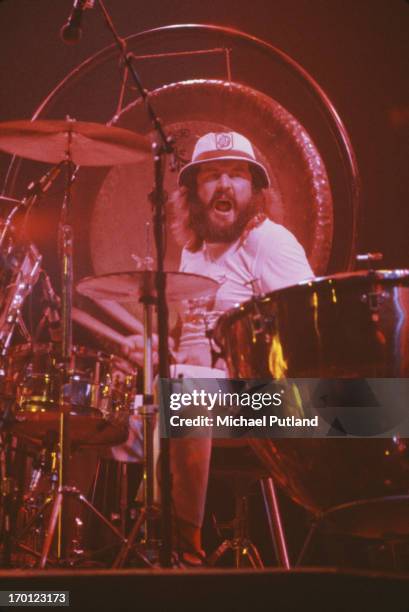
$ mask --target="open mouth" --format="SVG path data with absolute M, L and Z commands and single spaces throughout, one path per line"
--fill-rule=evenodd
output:
M 214 205 L 214 209 L 218 211 L 219 212 L 225 213 L 230 212 L 231 209 L 232 211 L 233 206 L 232 202 L 230 200 L 224 199 L 219 199 L 215 201 Z

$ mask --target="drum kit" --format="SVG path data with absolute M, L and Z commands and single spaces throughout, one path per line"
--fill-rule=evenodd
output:
M 78 167 L 137 163 L 150 152 L 148 140 L 128 130 L 69 119 L 62 121 L 18 121 L 0 124 L 0 149 L 27 158 L 56 165 L 36 183 L 32 183 L 23 201 L 2 197 L 0 201 L 13 209 L 0 223 L 0 292 L 1 424 L 4 443 L 1 449 L 2 495 L 2 520 L 6 553 L 21 549 L 39 561 L 39 567 L 69 559 L 69 541 L 64 498 L 74 496 L 111 530 L 121 548 L 114 567 L 122 566 L 129 552 L 131 543 L 69 482 L 70 453 L 77 448 L 105 448 L 122 443 L 127 438 L 129 417 L 135 409 L 136 386 L 133 377 L 117 382 L 114 375 L 114 356 L 72 343 L 72 320 L 120 345 L 127 346 L 127 338 L 73 305 L 73 238 L 70 224 L 71 188 Z M 378 271 L 370 270 L 324 277 L 260 297 L 256 297 L 221 316 L 213 333 L 232 378 L 302 378 L 407 377 L 409 373 L 409 270 Z M 383 510 L 388 499 L 409 506 L 408 455 L 405 440 L 395 438 L 370 440 L 310 440 L 262 439 L 250 441 L 261 461 L 292 498 L 318 516 L 347 506 L 354 514 L 346 520 L 349 531 L 378 537 L 387 531 L 409 532 L 401 508 L 387 519 Z M 152 313 L 158 298 L 155 272 L 147 268 L 85 278 L 75 286 L 78 293 L 94 300 L 143 303 L 144 322 L 138 326 L 144 338 L 144 404 L 139 411 L 144 426 L 144 506 L 132 535 L 132 542 L 143 525 L 145 541 L 153 546 L 153 488 L 154 484 L 153 431 L 157 411 L 153 399 Z M 41 252 L 26 238 L 27 215 L 60 172 L 66 172 L 66 185 L 59 232 L 62 295 L 57 297 L 42 263 Z M 167 298 L 172 302 L 214 296 L 218 283 L 204 276 L 166 272 Z M 44 298 L 43 323 L 48 325 L 52 343 L 38 343 L 24 322 L 23 307 L 37 282 L 42 284 Z M 14 439 L 25 441 L 34 463 L 27 492 L 24 496 L 8 473 L 10 458 L 19 454 Z M 35 506 L 19 533 L 12 518 L 17 500 L 32 499 L 40 475 L 49 472 L 50 489 Z M 33 547 L 26 545 L 27 534 L 41 523 L 42 543 Z M 25 342 L 12 345 L 17 328 Z M 58 545 L 53 560 L 51 553 L 55 533 Z M 17 231 L 15 214 L 24 213 Z M 347 457 L 340 454 L 340 443 Z

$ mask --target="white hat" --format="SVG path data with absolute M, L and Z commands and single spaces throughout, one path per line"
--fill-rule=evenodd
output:
M 269 187 L 270 185 L 268 174 L 264 166 L 256 160 L 255 154 L 252 146 L 249 140 L 242 135 L 236 132 L 210 132 L 198 139 L 194 149 L 191 162 L 185 165 L 181 170 L 178 177 L 178 186 L 185 185 L 194 168 L 205 163 L 220 160 L 236 160 L 248 162 L 254 172 L 254 179 L 260 187 Z

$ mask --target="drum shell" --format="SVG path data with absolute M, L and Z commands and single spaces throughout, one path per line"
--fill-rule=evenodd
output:
M 287 288 L 247 302 L 222 316 L 217 326 L 215 337 L 222 349 L 230 374 L 238 378 L 287 378 L 386 377 L 407 377 L 409 372 L 409 272 L 397 271 L 395 275 L 367 274 L 338 275 Z
M 6 379 L 8 383 L 7 390 L 9 394 L 15 393 L 17 406 L 22 409 L 27 409 L 34 412 L 42 406 L 48 409 L 58 408 L 59 396 L 62 379 L 62 362 L 61 357 L 52 344 L 43 344 L 37 345 L 33 348 L 29 343 L 15 347 L 11 352 L 9 358 Z M 95 409 L 100 407 L 103 398 L 107 396 L 111 387 L 111 366 L 110 357 L 101 353 L 79 346 L 74 346 L 69 369 L 69 383 L 65 386 L 64 395 L 69 400 L 74 412 L 84 413 L 91 408 Z
M 409 271 L 345 274 L 297 285 L 245 303 L 222 316 L 215 331 L 216 340 L 222 348 L 230 376 L 236 378 L 378 378 L 409 377 Z M 392 438 L 362 439 L 284 439 L 252 439 L 251 444 L 270 472 L 294 500 L 316 514 L 354 502 L 407 494 L 409 490 L 409 457 L 407 439 Z M 354 531 L 379 536 L 380 524 L 371 530 L 367 515 L 355 520 Z M 393 524 L 391 531 L 409 530 L 403 520 L 402 525 Z
M 53 344 L 42 344 L 34 346 L 27 344 L 14 347 L 9 356 L 6 371 L 6 396 L 15 398 L 15 421 L 12 428 L 16 435 L 23 436 L 35 441 L 41 441 L 49 430 L 58 429 L 60 409 L 60 395 L 63 390 L 64 405 L 71 415 L 71 435 L 74 441 L 80 444 L 103 445 L 113 445 L 123 442 L 127 435 L 127 426 L 129 406 L 122 388 L 115 383 L 112 374 L 112 360 L 109 355 L 80 346 L 74 346 L 68 372 L 69 381 L 62 391 L 62 361 L 61 356 Z

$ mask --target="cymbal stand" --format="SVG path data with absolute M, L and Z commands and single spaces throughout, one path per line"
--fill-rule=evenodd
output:
M 153 208 L 154 231 L 157 259 L 156 289 L 157 295 L 157 309 L 159 348 L 159 378 L 169 378 L 168 325 L 168 309 L 166 299 L 166 279 L 164 271 L 164 263 L 165 249 L 164 245 L 165 217 L 165 204 L 167 197 L 163 186 L 164 170 L 164 162 L 166 155 L 170 155 L 172 169 L 176 169 L 177 161 L 177 156 L 172 138 L 167 136 L 159 119 L 155 112 L 149 99 L 149 92 L 144 88 L 139 76 L 136 71 L 132 59 L 132 55 L 127 52 L 126 43 L 117 33 L 111 18 L 102 0 L 96 0 L 101 10 L 106 24 L 112 35 L 118 47 L 122 59 L 131 77 L 142 100 L 149 119 L 157 135 L 158 142 L 153 145 L 155 183 L 150 198 Z M 162 531 L 163 545 L 161 551 L 161 562 L 164 567 L 172 567 L 172 540 L 171 497 L 170 446 L 169 438 L 162 437 L 161 442 L 161 490 L 162 512 Z M 164 417 L 168 419 L 167 407 L 165 406 Z
M 158 512 L 154 502 L 154 484 L 155 480 L 154 465 L 154 433 L 156 417 L 158 409 L 154 404 L 153 385 L 152 311 L 156 300 L 152 294 L 152 290 L 149 286 L 148 279 L 151 271 L 147 270 L 146 282 L 140 300 L 143 305 L 144 321 L 144 371 L 143 404 L 139 411 L 143 424 L 143 507 L 124 545 L 121 549 L 113 564 L 113 568 L 119 568 L 123 566 L 131 550 L 134 546 L 137 536 L 143 527 L 144 536 L 140 547 L 136 549 L 136 553 L 143 562 L 149 566 L 159 559 L 159 543 L 156 531 L 156 524 L 158 517 Z
M 69 405 L 65 393 L 69 383 L 69 367 L 72 349 L 72 318 L 73 268 L 73 232 L 70 223 L 71 206 L 72 202 L 71 191 L 72 178 L 74 170 L 71 153 L 72 132 L 67 130 L 67 147 L 65 156 L 67 180 L 58 232 L 58 246 L 61 263 L 61 286 L 62 352 L 63 368 L 59 402 L 60 406 L 60 438 L 59 487 L 53 504 L 49 526 L 42 551 L 40 562 L 40 568 L 45 567 L 53 539 L 56 526 L 57 526 L 57 558 L 61 560 L 67 557 L 68 547 L 67 528 L 67 513 L 63 503 L 63 494 L 67 489 L 69 478 L 68 471 L 70 450 Z

